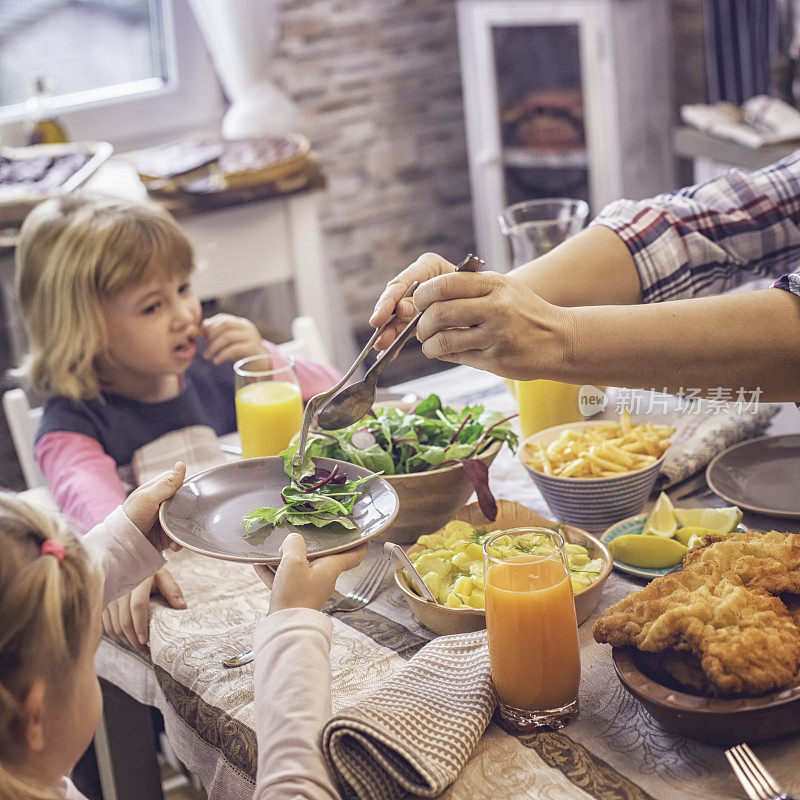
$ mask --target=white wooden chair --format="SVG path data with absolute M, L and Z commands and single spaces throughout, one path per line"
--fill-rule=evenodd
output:
M 5 392 L 2 399 L 3 406 L 19 463 L 28 489 L 47 488 L 47 483 L 40 471 L 34 457 L 34 438 L 42 412 L 41 407 L 31 408 L 26 392 L 19 387 Z M 308 358 L 326 366 L 331 366 L 331 361 L 317 324 L 311 316 L 301 316 L 293 320 L 291 329 L 294 339 L 281 345 L 280 349 L 289 355 Z
M 28 489 L 33 489 L 48 486 L 39 469 L 34 457 L 34 438 L 42 412 L 41 407 L 31 408 L 26 392 L 19 387 L 5 392 L 2 399 L 3 407 L 20 466 Z
M 308 358 L 324 366 L 331 366 L 332 362 L 328 350 L 325 345 L 318 324 L 312 316 L 301 316 L 294 319 L 291 326 L 292 340 L 280 345 L 281 351 L 291 356 Z

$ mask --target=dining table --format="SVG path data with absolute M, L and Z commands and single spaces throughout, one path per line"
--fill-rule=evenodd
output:
M 161 710 L 168 744 L 187 769 L 199 776 L 211 800 L 244 800 L 252 796 L 257 759 L 254 713 L 253 664 L 227 670 L 221 662 L 251 647 L 255 625 L 268 609 L 268 591 L 249 565 L 205 557 L 185 550 L 169 555 L 169 567 L 183 591 L 188 607 L 176 610 L 155 599 L 150 618 L 150 658 L 104 637 L 95 660 L 99 676 L 125 699 Z M 593 798 L 605 800 L 737 800 L 744 796 L 720 746 L 702 743 L 664 730 L 622 686 L 614 671 L 610 647 L 594 642 L 592 624 L 606 608 L 644 586 L 644 581 L 615 570 L 607 578 L 598 607 L 580 627 L 581 676 L 578 716 L 562 730 L 512 735 L 502 727 L 496 714 L 456 780 L 440 795 L 448 800 L 485 800 L 500 798 Z M 330 612 L 333 624 L 331 652 L 333 713 L 359 703 L 390 677 L 403 670 L 414 655 L 436 636 L 413 617 L 389 570 L 377 596 L 366 607 L 351 613 Z M 398 396 L 437 393 L 448 403 L 479 403 L 513 414 L 516 403 L 504 380 L 463 366 L 394 386 Z M 522 503 L 548 519 L 553 516 L 516 455 L 504 447 L 489 470 L 493 495 Z M 800 793 L 800 734 L 754 745 L 757 754 L 788 792 Z M 333 600 L 351 590 L 375 558 L 384 558 L 382 544 L 373 542 L 362 566 L 340 575 Z M 702 472 L 680 485 L 693 488 L 680 506 L 725 506 L 727 501 L 705 491 Z M 792 404 L 781 404 L 768 433 L 800 433 L 800 411 Z M 743 524 L 758 529 L 800 532 L 800 520 L 765 517 L 745 512 Z

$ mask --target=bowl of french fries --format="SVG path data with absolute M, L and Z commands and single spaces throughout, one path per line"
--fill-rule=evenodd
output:
M 537 432 L 526 439 L 520 448 L 519 457 L 556 518 L 593 532 L 604 530 L 613 523 L 641 512 L 657 478 L 674 429 L 663 424 L 633 422 L 625 410 L 618 421 L 589 421 L 559 425 Z

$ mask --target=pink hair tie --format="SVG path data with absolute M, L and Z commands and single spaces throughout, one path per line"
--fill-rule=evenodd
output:
M 66 548 L 61 542 L 51 539 L 47 539 L 41 543 L 40 552 L 41 555 L 53 555 L 61 566 L 66 553 Z

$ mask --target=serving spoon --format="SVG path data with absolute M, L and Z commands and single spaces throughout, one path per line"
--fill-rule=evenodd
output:
M 371 410 L 376 398 L 377 382 L 380 375 L 401 349 L 414 332 L 421 317 L 424 312 L 418 312 L 406 326 L 390 346 L 384 351 L 367 371 L 363 379 L 340 391 L 326 403 L 318 418 L 318 427 L 327 430 L 337 430 L 353 424 L 363 418 Z M 478 272 L 486 263 L 470 253 L 456 268 L 456 272 Z
M 384 549 L 390 556 L 394 556 L 402 565 L 424 599 L 428 602 L 436 603 L 436 599 L 429 588 L 424 582 L 423 578 L 413 565 L 403 549 L 397 543 L 387 542 L 384 545 Z

